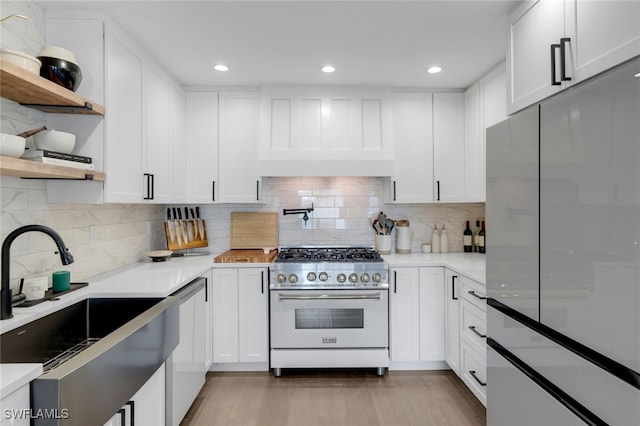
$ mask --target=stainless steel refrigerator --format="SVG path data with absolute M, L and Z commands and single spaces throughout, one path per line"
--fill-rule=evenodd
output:
M 492 426 L 558 426 L 591 424 L 640 425 L 640 57 L 518 113 L 487 130 L 487 255 L 488 334 L 487 367 L 487 425 Z

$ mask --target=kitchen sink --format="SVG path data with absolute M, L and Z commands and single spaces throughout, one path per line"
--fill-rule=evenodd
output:
M 31 383 L 32 410 L 54 410 L 58 413 L 67 413 L 56 419 L 34 418 L 34 425 L 102 425 L 126 403 L 171 354 L 179 341 L 179 304 L 174 297 L 162 298 L 92 298 L 76 303 L 0 336 L 0 362 L 5 363 L 43 363 L 44 373 Z

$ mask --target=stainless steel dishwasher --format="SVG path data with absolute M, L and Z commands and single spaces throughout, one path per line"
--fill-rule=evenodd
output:
M 200 276 L 172 295 L 178 298 L 180 303 L 179 314 L 180 321 L 178 345 L 166 363 L 166 424 L 177 426 L 184 417 L 205 382 L 206 371 L 205 366 L 205 329 L 207 293 L 207 279 Z

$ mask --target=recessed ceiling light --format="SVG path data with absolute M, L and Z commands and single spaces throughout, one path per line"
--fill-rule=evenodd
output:
M 637 73 L 633 76 L 636 78 L 640 78 L 640 71 L 639 73 Z
M 429 68 L 428 68 L 427 72 L 431 74 L 435 74 L 441 72 L 442 70 L 442 68 L 438 66 L 433 66 Z
M 328 73 L 332 73 L 335 72 L 335 67 L 331 66 L 325 66 L 322 68 L 322 72 Z
M 214 66 L 214 69 L 218 71 L 224 72 L 229 70 L 229 67 L 226 65 L 222 64 L 218 64 Z

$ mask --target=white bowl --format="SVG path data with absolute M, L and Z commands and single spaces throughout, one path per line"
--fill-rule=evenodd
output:
M 41 61 L 35 57 L 19 51 L 11 49 L 4 48 L 0 48 L 0 56 L 2 59 L 14 64 L 24 69 L 29 72 L 36 74 L 39 74 L 41 65 Z
M 153 262 L 157 262 L 164 261 L 171 257 L 173 251 L 167 250 L 157 250 L 155 251 L 151 251 L 147 253 L 147 256 L 151 258 Z
M 70 133 L 53 130 L 44 130 L 33 136 L 35 144 L 38 149 L 42 149 L 52 151 L 69 154 L 73 151 L 75 144 L 76 138 L 74 134 Z
M 75 57 L 74 53 L 68 50 L 61 47 L 49 45 L 44 45 L 41 49 L 39 53 L 35 56 L 41 57 L 45 57 L 56 58 L 61 59 L 65 61 L 70 62 L 79 66 L 79 65 Z
M 26 139 L 18 136 L 0 133 L 0 155 L 5 156 L 19 158 L 24 154 L 25 148 Z

